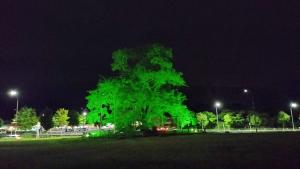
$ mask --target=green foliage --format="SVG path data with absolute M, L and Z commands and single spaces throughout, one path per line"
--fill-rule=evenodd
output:
M 37 117 L 35 109 L 27 107 L 22 107 L 15 115 L 13 121 L 16 122 L 20 129 L 26 130 L 30 129 L 35 125 L 36 125 L 38 121 L 38 117 Z
M 4 124 L 3 118 L 2 120 L 0 117 L 0 126 L 1 128 Z
M 251 126 L 255 126 L 257 129 L 260 125 L 261 127 L 262 121 L 262 119 L 259 115 L 251 113 L 252 114 L 249 114 L 247 118 L 248 118 L 249 122 L 250 127 Z
M 85 136 L 91 138 L 93 138 L 106 137 L 110 136 L 110 133 L 108 131 L 99 130 L 95 131 L 92 131 L 87 133 Z
M 198 113 L 197 112 L 196 117 L 197 119 L 203 130 L 204 130 L 209 126 L 214 126 L 216 123 L 216 115 L 214 113 L 206 111 Z
M 283 129 L 288 122 L 289 122 L 291 117 L 290 116 L 290 115 L 283 111 L 281 111 L 278 113 L 277 120 L 278 124 L 282 125 L 282 127 Z
M 86 123 L 86 116 L 85 116 L 81 114 L 79 116 L 79 125 L 85 125 Z
M 76 110 L 71 110 L 71 112 L 70 110 L 68 114 L 69 118 L 69 124 L 72 126 L 78 126 L 79 124 L 79 116 L 80 116 L 79 112 L 75 111 Z
M 41 125 L 45 130 L 48 130 L 52 128 L 53 126 L 52 115 L 53 117 L 53 111 L 51 109 L 47 108 L 46 109 L 42 111 L 40 119 Z
M 177 126 L 181 128 L 184 128 L 186 126 L 195 126 L 197 124 L 197 120 L 194 114 L 189 110 L 188 109 L 185 105 L 182 105 L 178 106 L 182 108 L 177 109 L 170 109 L 171 115 L 173 117 L 177 117 L 178 119 L 178 121 Z M 175 105 L 174 108 L 176 108 Z M 176 111 L 177 110 L 179 111 Z
M 221 116 L 221 120 L 223 121 L 225 127 L 228 127 L 230 129 L 234 122 L 234 113 L 232 112 L 224 112 L 219 116 Z
M 236 128 L 240 128 L 244 127 L 245 121 L 244 117 L 243 117 L 242 113 L 237 113 L 235 114 L 234 114 L 232 126 L 230 127 Z
M 58 127 L 62 127 L 62 126 L 70 124 L 69 123 L 68 119 L 69 120 L 68 112 L 70 112 L 67 109 L 61 108 L 57 110 L 54 115 L 52 119 L 54 124 L 54 126 Z
M 182 92 L 178 91 L 178 87 L 185 86 L 185 82 L 182 77 L 182 73 L 178 72 L 173 68 L 172 57 L 172 53 L 171 49 L 165 48 L 159 45 L 155 44 L 143 48 L 133 49 L 123 49 L 113 52 L 113 57 L 112 70 L 118 73 L 118 76 L 112 78 L 102 79 L 98 82 L 96 89 L 89 91 L 89 94 L 86 98 L 88 102 L 87 106 L 90 111 L 87 117 L 87 123 L 93 123 L 100 122 L 101 124 L 110 123 L 115 123 L 118 130 L 130 129 L 137 121 L 147 128 L 151 128 L 154 126 L 160 126 L 164 124 L 166 120 L 165 113 L 168 113 L 175 120 L 178 127 L 183 127 L 187 125 L 192 125 L 196 123 L 194 116 L 183 103 L 187 99 Z
M 231 128 L 239 128 L 244 126 L 245 120 L 242 114 L 243 113 L 238 113 L 227 111 L 229 112 L 224 112 L 220 114 L 221 119 L 224 125 L 224 127 L 226 127 L 230 129 Z
M 207 115 L 203 113 L 198 113 L 196 116 L 198 121 L 201 125 L 202 129 L 204 130 L 209 123 L 209 121 Z

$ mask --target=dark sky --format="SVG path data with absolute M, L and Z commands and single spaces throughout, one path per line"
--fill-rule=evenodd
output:
M 155 42 L 159 42 L 173 49 L 176 68 L 183 73 L 190 87 L 187 91 L 190 106 L 204 108 L 215 98 L 223 98 L 229 105 L 239 104 L 240 89 L 245 87 L 253 90 L 261 107 L 268 107 L 284 108 L 290 99 L 300 100 L 300 30 L 300 17 L 299 6 L 286 1 L 277 2 L 262 0 L 248 2 L 244 1 L 204 1 L 194 0 L 186 1 L 180 0 L 166 1 L 102 1 L 98 0 L 82 1 L 39 1 L 23 1 L 1 1 L 0 8 L 0 117 L 8 118 L 13 116 L 15 100 L 7 97 L 6 91 L 10 88 L 17 88 L 21 91 L 20 101 L 21 105 L 33 106 L 40 110 L 47 106 L 54 109 L 58 107 L 77 108 L 84 107 L 86 102 L 84 98 L 88 89 L 94 88 L 100 75 L 108 76 L 112 74 L 110 70 L 111 52 L 119 48 L 140 46 Z

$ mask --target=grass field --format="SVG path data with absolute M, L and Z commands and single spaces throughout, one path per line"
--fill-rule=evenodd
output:
M 251 169 L 255 168 L 268 169 L 300 169 L 300 132 L 296 133 L 275 133 L 243 134 L 208 134 L 179 136 L 159 137 L 137 138 L 117 140 L 111 139 L 84 139 L 80 138 L 62 139 L 53 139 L 36 141 L 32 140 L 0 141 L 0 169 L 46 169 L 50 168 L 57 169 L 86 169 L 143 168 L 147 169 L 155 168 L 170 169 L 168 168 L 197 169 L 229 169 L 247 168 Z

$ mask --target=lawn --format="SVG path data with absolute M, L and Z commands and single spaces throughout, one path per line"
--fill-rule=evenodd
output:
M 166 169 L 170 168 L 195 169 L 212 169 L 247 168 L 251 169 L 255 168 L 268 169 L 293 169 L 300 168 L 300 133 L 286 133 L 232 134 L 208 134 L 177 136 L 122 139 L 118 140 L 114 139 L 84 139 L 80 138 L 62 139 L 53 139 L 36 141 L 32 140 L 0 141 L 0 169 L 46 169 L 50 168 L 57 169 L 87 169 L 142 168 L 148 169 L 155 168 L 159 168 Z

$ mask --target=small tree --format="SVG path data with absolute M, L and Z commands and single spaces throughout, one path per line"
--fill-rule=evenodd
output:
M 236 128 L 240 128 L 244 127 L 244 124 L 245 120 L 242 114 L 243 113 L 238 113 L 234 115 L 232 127 Z
M 40 118 L 41 126 L 47 131 L 53 127 L 53 123 L 52 119 L 53 115 L 53 111 L 51 109 L 47 108 L 45 109 L 41 112 Z
M 289 116 L 291 115 L 289 115 L 283 111 L 281 111 L 278 113 L 277 120 L 278 124 L 282 125 L 283 130 L 284 128 L 288 122 L 289 122 L 291 117 Z
M 201 127 L 204 132 L 206 131 L 206 128 L 210 127 L 214 127 L 216 123 L 216 115 L 214 113 L 206 111 L 202 112 L 200 112 L 196 114 L 196 117 L 199 124 L 200 122 Z
M 201 126 L 202 130 L 205 132 L 206 131 L 206 127 L 209 123 L 209 122 L 208 118 L 206 114 L 202 112 L 198 113 L 197 113 L 196 117 Z
M 230 129 L 234 122 L 234 114 L 231 112 L 224 112 L 222 116 L 222 119 L 224 123 L 224 125 Z
M 35 109 L 27 107 L 23 107 L 16 113 L 14 118 L 13 121 L 17 123 L 17 124 L 20 128 L 21 129 L 26 130 L 30 129 L 35 125 L 36 125 L 38 121 L 38 117 L 37 117 Z
M 69 111 L 67 109 L 61 108 L 57 110 L 52 119 L 54 124 L 54 126 L 59 127 L 61 127 L 69 124 L 69 120 L 68 122 L 69 118 L 68 113 Z
M 259 115 L 255 114 L 249 114 L 248 117 L 250 127 L 252 126 L 256 127 L 255 128 L 257 132 L 257 128 L 261 126 L 262 122 L 262 119 Z

